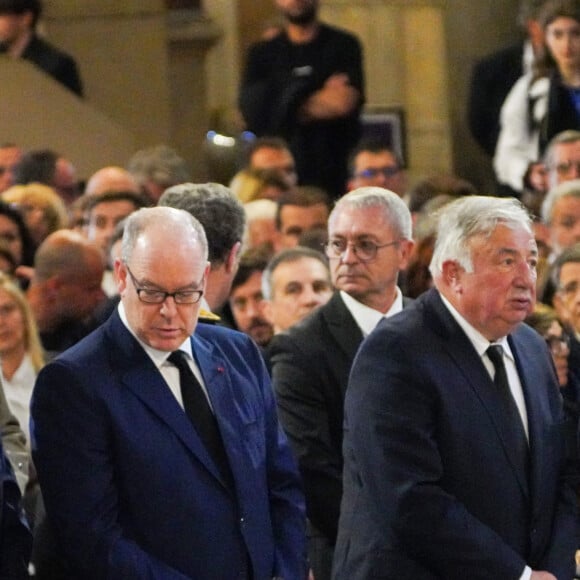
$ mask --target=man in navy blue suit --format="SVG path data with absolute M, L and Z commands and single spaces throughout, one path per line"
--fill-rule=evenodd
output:
M 122 257 L 115 265 L 121 299 L 119 308 L 104 325 L 43 369 L 37 381 L 32 406 L 32 447 L 47 512 L 73 577 L 91 578 L 212 579 L 300 579 L 306 576 L 304 503 L 297 473 L 286 440 L 278 424 L 272 390 L 259 350 L 244 334 L 211 325 L 197 324 L 201 298 L 209 270 L 207 243 L 202 226 L 189 213 L 173 208 L 159 207 L 140 210 L 129 216 L 122 244 Z M 204 406 L 207 412 L 202 422 L 196 414 Z
M 551 356 L 543 339 L 522 323 L 535 301 L 537 250 L 528 215 L 515 199 L 469 196 L 447 205 L 441 217 L 431 269 L 436 287 L 420 297 L 411 307 L 382 322 L 363 344 L 355 360 L 346 394 L 345 412 L 343 496 L 333 571 L 335 579 L 450 580 L 560 580 L 573 578 L 577 520 L 573 482 L 565 450 L 566 425 Z

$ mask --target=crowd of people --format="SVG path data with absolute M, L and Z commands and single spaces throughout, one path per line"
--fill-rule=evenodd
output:
M 410 185 L 400 154 L 385 140 L 360 134 L 359 114 L 365 99 L 361 46 L 355 36 L 319 21 L 317 0 L 277 0 L 282 24 L 249 50 L 240 93 L 240 110 L 255 136 L 230 183 L 196 183 L 180 153 L 165 144 L 137 151 L 125 165 L 107 166 L 80 180 L 72 161 L 50 149 L 24 150 L 16 143 L 0 142 L 0 579 L 138 578 L 239 580 L 488 579 L 554 580 L 574 578 L 578 537 L 580 378 L 580 117 L 576 86 L 580 62 L 580 0 L 524 0 L 521 20 L 529 39 L 523 44 L 485 59 L 475 67 L 469 113 L 473 134 L 496 163 L 498 192 L 482 192 L 456 175 L 432 175 Z M 4 18 L 32 36 L 39 13 L 23 0 L 0 0 L 0 49 L 17 50 L 2 35 Z M 521 75 L 498 74 L 515 61 Z

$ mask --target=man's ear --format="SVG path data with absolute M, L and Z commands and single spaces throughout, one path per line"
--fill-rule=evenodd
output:
M 413 240 L 401 240 L 399 247 L 400 255 L 399 268 L 402 272 L 407 269 L 410 257 L 412 253 L 415 243 Z
M 446 260 L 442 266 L 442 277 L 446 285 L 451 288 L 457 291 L 461 291 L 461 280 L 464 270 L 462 266 L 460 266 L 458 262 L 454 260 Z
M 126 267 L 120 258 L 116 258 L 114 262 L 114 277 L 116 281 L 118 290 L 120 295 L 122 295 L 126 288 L 127 284 L 127 272 Z

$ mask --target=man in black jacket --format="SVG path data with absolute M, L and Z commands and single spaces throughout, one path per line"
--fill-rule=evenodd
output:
M 359 41 L 351 34 L 320 22 L 317 17 L 319 0 L 275 0 L 286 22 L 284 30 L 272 39 L 255 44 L 250 48 L 240 93 L 240 108 L 249 129 L 259 136 L 282 136 L 288 143 L 295 158 L 300 184 L 320 186 L 334 199 L 344 194 L 347 177 L 346 165 L 348 153 L 359 140 L 359 113 L 364 101 L 364 86 L 362 64 L 362 52 Z
M 72 57 L 51 45 L 36 34 L 36 26 L 42 10 L 41 0 L 0 0 L 0 52 L 6 53 L 10 57 L 28 60 L 71 91 L 79 96 L 83 94 L 82 84 L 76 63 Z
M 274 336 L 268 348 L 280 418 L 299 464 L 304 484 L 309 522 L 309 558 L 316 580 L 329 579 L 334 544 L 336 540 L 342 490 L 342 446 L 343 404 L 350 368 L 360 343 L 382 319 L 400 312 L 407 303 L 396 284 L 399 271 L 405 269 L 413 246 L 410 213 L 401 198 L 393 192 L 378 187 L 366 187 L 355 190 L 340 199 L 329 218 L 329 239 L 327 250 L 333 283 L 337 291 L 328 303 L 286 332 Z

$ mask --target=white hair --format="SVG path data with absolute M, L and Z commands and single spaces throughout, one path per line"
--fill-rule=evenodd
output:
M 468 272 L 473 272 L 473 267 L 470 243 L 471 239 L 477 236 L 489 237 L 498 225 L 504 225 L 509 228 L 516 229 L 523 228 L 532 233 L 531 218 L 525 207 L 517 200 L 513 198 L 499 198 L 487 196 L 467 196 L 450 203 L 441 209 L 439 216 L 436 242 L 430 268 L 431 273 L 434 279 L 441 275 L 444 262 L 450 260 L 456 261 Z

